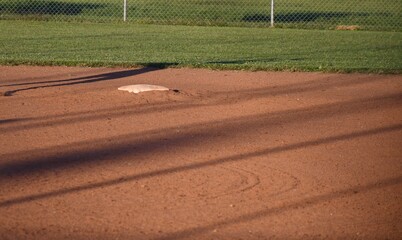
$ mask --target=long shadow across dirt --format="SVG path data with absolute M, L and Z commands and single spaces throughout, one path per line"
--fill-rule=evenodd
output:
M 341 141 L 391 132 L 402 130 L 402 124 L 387 127 L 374 129 L 334 136 L 304 142 L 296 143 L 284 146 L 269 148 L 256 152 L 240 154 L 193 164 L 181 166 L 149 172 L 131 176 L 125 176 L 125 177 L 103 182 L 64 189 L 12 199 L 0 202 L 0 207 L 5 207 L 17 204 L 68 194 L 121 184 L 131 181 L 136 181 L 146 178 L 157 177 L 163 175 L 167 175 L 184 171 L 195 170 L 206 167 L 214 166 L 227 163 L 239 161 L 244 161 L 255 157 L 288 151 L 306 148 Z M 391 179 L 391 184 L 397 184 L 402 182 L 402 177 Z M 43 163 L 38 166 L 46 167 L 53 165 L 50 163 Z M 305 200 L 308 202 L 315 202 L 322 198 L 313 198 L 313 200 Z M 181 235 L 186 235 L 185 232 L 173 237 L 184 237 Z M 60 161 L 66 161 L 66 159 L 57 159 Z M 35 168 L 32 164 L 29 168 Z M 147 151 L 154 151 L 151 149 L 147 149 Z M 350 192 L 352 190 L 346 190 L 346 192 Z M 328 197 L 333 196 L 331 193 Z M 27 168 L 25 165 L 23 169 Z M 291 207 L 296 207 L 292 205 Z
M 287 211 L 308 207 L 333 200 L 350 197 L 360 193 L 363 194 L 367 192 L 385 188 L 392 186 L 399 185 L 402 183 L 402 176 L 399 177 L 384 179 L 380 181 L 360 186 L 356 186 L 328 193 L 306 198 L 299 201 L 288 203 L 281 206 L 270 208 L 245 215 L 199 227 L 192 228 L 181 231 L 170 233 L 162 237 L 154 238 L 155 240 L 159 240 L 197 238 L 198 235 L 220 228 L 240 223 L 246 223 L 257 219 L 264 218 L 274 215 L 283 213 Z
M 401 190 L 400 157 L 402 91 L 398 76 L 352 74 L 252 73 L 170 69 L 142 75 L 135 71 L 125 70 L 114 76 L 106 69 L 91 70 L 54 68 L 42 75 L 42 68 L 35 68 L 30 81 L 26 74 L 31 67 L 23 67 L 20 73 L 13 67 L 4 67 L 7 85 L 15 81 L 16 86 L 2 86 L 1 89 L 15 90 L 33 87 L 49 86 L 39 90 L 30 92 L 24 90 L 12 97 L 1 97 L 0 126 L 1 137 L 0 160 L 0 238 L 23 239 L 39 238 L 44 239 L 232 239 L 237 237 L 245 239 L 326 237 L 353 238 L 363 232 L 362 238 L 398 238 L 400 226 L 398 219 L 402 210 L 398 201 Z M 117 85 L 144 81 L 155 84 L 166 82 L 183 90 L 179 93 L 169 92 L 134 95 L 117 91 Z M 81 72 L 78 77 L 61 77 L 61 72 L 76 76 L 74 72 Z M 74 87 L 50 88 L 59 84 L 72 84 Z
M 43 85 L 23 88 L 7 91 L 4 94 L 4 96 L 11 96 L 16 93 L 24 91 L 37 89 L 42 88 L 59 87 L 64 86 L 68 86 L 80 84 L 85 84 L 97 82 L 102 81 L 109 81 L 133 76 L 153 71 L 159 70 L 158 68 L 152 67 L 146 67 L 137 69 L 130 70 L 126 70 L 101 74 L 82 77 L 66 79 L 62 80 L 56 80 L 36 82 L 21 83 L 5 85 L 2 87 L 9 87 L 25 85 L 47 84 L 48 85 Z
M 332 78 L 320 80 L 316 80 L 302 83 L 287 84 L 282 86 L 276 86 L 264 88 L 259 88 L 236 91 L 230 91 L 219 93 L 215 93 L 209 96 L 208 102 L 204 103 L 200 103 L 196 101 L 191 101 L 181 102 L 173 104 L 169 102 L 165 103 L 161 103 L 156 106 L 149 106 L 148 104 L 143 106 L 127 106 L 109 109 L 102 109 L 91 112 L 85 111 L 59 115 L 49 115 L 41 117 L 26 119 L 21 119 L 19 125 L 9 125 L 0 130 L 6 132 L 24 130 L 32 128 L 38 128 L 50 125 L 54 126 L 94 120 L 110 117 L 114 118 L 124 116 L 131 114 L 147 114 L 160 111 L 170 111 L 188 109 L 195 109 L 210 106 L 229 105 L 234 104 L 234 98 L 236 104 L 254 99 L 279 96 L 282 95 L 304 93 L 314 91 L 320 91 L 324 92 L 334 88 L 361 85 L 381 81 L 375 77 L 365 77 L 351 81 L 336 81 L 336 75 Z M 98 76 L 115 76 L 115 73 L 108 73 L 99 75 L 84 77 L 90 79 L 98 79 Z M 143 72 L 154 71 L 152 67 L 151 70 L 143 70 Z M 72 81 L 70 79 L 57 81 Z M 107 77 L 106 80 L 113 80 Z M 52 81 L 38 83 L 47 83 Z M 21 85 L 26 83 L 16 84 Z
M 15 178 L 22 175 L 30 174 L 35 172 L 50 171 L 57 169 L 66 169 L 88 164 L 92 162 L 103 163 L 109 162 L 111 157 L 116 159 L 125 155 L 135 154 L 137 157 L 139 154 L 146 155 L 167 147 L 171 148 L 196 145 L 203 141 L 207 140 L 211 141 L 215 138 L 221 138 L 214 135 L 214 131 L 225 129 L 226 132 L 244 132 L 255 131 L 261 128 L 269 127 L 274 128 L 280 125 L 296 122 L 301 120 L 306 121 L 314 119 L 319 119 L 332 118 L 334 114 L 338 117 L 344 115 L 348 115 L 358 111 L 363 112 L 375 111 L 379 108 L 384 109 L 389 108 L 400 107 L 402 103 L 402 95 L 397 94 L 386 96 L 327 104 L 302 109 L 290 110 L 237 118 L 214 122 L 193 124 L 181 127 L 183 133 L 179 135 L 175 133 L 176 127 L 163 129 L 159 129 L 116 137 L 109 139 L 101 139 L 97 141 L 83 142 L 59 147 L 56 153 L 52 154 L 56 149 L 54 148 L 16 153 L 2 156 L 3 162 L 0 166 L 0 178 Z M 145 141 L 138 136 L 154 136 L 150 139 Z M 90 147 L 84 151 L 80 149 L 84 146 Z M 47 156 L 41 156 L 42 152 L 48 152 Z M 169 141 L 162 140 L 169 139 Z

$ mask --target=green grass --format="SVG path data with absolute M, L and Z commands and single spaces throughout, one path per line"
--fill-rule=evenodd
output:
M 108 23 L 77 23 L 1 20 L 0 28 L 4 34 L 0 34 L 0 64 L 68 65 L 103 66 L 183 66 L 222 69 L 313 71 L 367 72 L 386 73 L 401 73 L 402 65 L 402 32 L 344 31 L 252 28 L 176 26 Z
M 357 25 L 366 30 L 385 30 L 402 31 L 402 0 L 347 0 L 327 1 L 305 0 L 281 0 L 276 2 L 275 12 L 276 26 L 287 28 L 310 28 L 333 29 L 338 25 Z M 199 25 L 246 26 L 268 26 L 270 19 L 270 0 L 143 0 L 128 0 L 128 18 L 129 22 L 144 23 Z M 0 0 L 0 19 L 30 19 L 53 20 L 82 21 L 122 21 L 122 0 L 95 0 L 91 1 L 73 0 Z

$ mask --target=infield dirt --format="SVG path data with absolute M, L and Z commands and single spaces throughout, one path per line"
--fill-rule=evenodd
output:
M 0 197 L 0 239 L 305 239 L 401 239 L 402 228 L 402 75 L 388 75 L 264 72 L 218 71 L 195 69 L 166 69 L 144 68 L 140 69 L 3 66 L 0 70 Z M 118 91 L 118 87 L 132 84 L 156 84 L 179 90 L 136 94 Z

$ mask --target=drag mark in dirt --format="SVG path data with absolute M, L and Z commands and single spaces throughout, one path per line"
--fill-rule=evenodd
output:
M 162 237 L 154 238 L 156 240 L 179 239 L 194 237 L 213 230 L 217 228 L 222 228 L 239 223 L 247 222 L 277 214 L 281 214 L 281 213 L 302 207 L 309 207 L 320 203 L 327 202 L 338 199 L 346 198 L 354 195 L 376 190 L 379 189 L 402 184 L 402 176 L 386 179 L 378 182 L 372 183 L 362 186 L 358 186 L 311 197 L 292 202 L 275 207 L 266 209 L 249 214 L 206 225 L 207 226 L 196 227 L 168 234 Z
M 233 194 L 235 193 L 248 191 L 256 186 L 261 183 L 259 176 L 255 173 L 246 170 L 242 168 L 238 168 L 233 166 L 227 167 L 225 167 L 221 166 L 221 168 L 225 169 L 231 172 L 240 176 L 240 181 L 236 183 L 235 183 L 225 192 L 221 194 L 216 196 L 212 196 L 211 198 L 216 198 L 221 196 Z
M 269 197 L 276 196 L 283 194 L 296 189 L 300 183 L 300 180 L 295 176 L 291 174 L 281 170 L 259 164 L 259 169 L 265 169 L 264 174 L 268 176 L 263 179 L 269 183 L 269 189 L 267 190 L 270 194 L 268 195 Z M 237 194 L 251 190 L 260 184 L 262 180 L 255 170 L 254 172 L 238 167 L 231 166 L 229 167 L 220 167 L 226 169 L 231 172 L 240 176 L 241 180 L 238 182 L 234 182 L 232 186 L 226 191 L 220 194 L 207 197 L 207 199 L 213 199 L 218 198 L 229 195 Z

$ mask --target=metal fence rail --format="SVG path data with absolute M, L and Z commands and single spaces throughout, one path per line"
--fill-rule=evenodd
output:
M 199 25 L 267 27 L 271 26 L 289 28 L 308 28 L 327 29 L 344 28 L 374 30 L 387 30 L 400 31 L 402 27 L 402 0 L 274 0 L 134 0 L 0 0 L 0 19 L 28 19 L 74 21 L 90 21 L 99 22 L 122 21 L 142 23 L 173 24 Z

